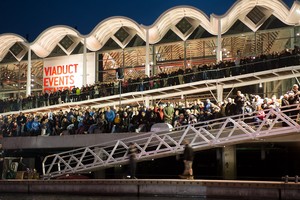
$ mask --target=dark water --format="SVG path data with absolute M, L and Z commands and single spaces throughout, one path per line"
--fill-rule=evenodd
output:
M 206 200 L 206 198 L 196 197 L 187 198 L 185 197 L 152 197 L 154 196 L 148 197 L 143 197 L 125 196 L 121 197 L 111 196 L 96 196 L 76 195 L 61 195 L 55 194 L 51 195 L 39 194 L 15 194 L 9 193 L 11 194 L 0 194 L 0 200 L 192 200 L 196 199 L 199 200 Z M 215 200 L 213 199 L 208 199 L 211 200 Z M 223 199 L 219 199 L 217 200 L 221 200 Z

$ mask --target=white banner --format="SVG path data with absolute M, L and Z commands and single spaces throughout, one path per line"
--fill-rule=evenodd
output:
M 54 91 L 61 90 L 67 88 L 72 89 L 73 87 L 77 87 L 81 88 L 83 85 L 83 57 L 82 53 L 77 55 L 63 56 L 59 57 L 49 58 L 44 59 L 43 78 L 43 91 Z M 87 53 L 87 84 L 95 84 L 95 53 Z

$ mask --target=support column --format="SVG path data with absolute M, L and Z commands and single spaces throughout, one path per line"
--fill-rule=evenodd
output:
M 295 38 L 296 36 L 295 31 L 295 27 L 291 29 L 291 38 L 290 45 L 290 49 L 293 49 L 295 44 Z
M 184 69 L 186 69 L 187 65 L 187 44 L 185 40 L 183 44 L 184 46 Z
M 268 96 L 268 91 L 267 82 L 265 83 L 263 83 L 263 91 L 264 97 L 263 98 L 269 97 Z
M 150 105 L 150 96 L 145 96 L 145 106 L 148 108 Z
M 228 179 L 236 179 L 236 146 L 234 145 L 230 146 L 227 146 L 223 148 L 223 177 L 225 180 Z
M 218 102 L 222 102 L 223 100 L 223 85 L 217 84 L 217 100 Z
M 299 46 L 300 44 L 300 26 L 298 25 L 299 26 L 295 26 L 294 29 L 294 35 L 295 33 L 294 37 L 295 35 L 294 45 L 295 45 Z
M 254 55 L 257 55 L 257 35 L 255 31 L 254 34 L 254 40 L 255 50 Z
M 149 35 L 149 30 L 147 27 L 146 32 L 146 58 L 144 59 L 146 59 L 145 63 L 146 61 L 145 66 L 145 76 L 146 74 L 149 78 L 150 76 L 150 64 L 149 60 L 150 52 Z
M 152 76 L 156 75 L 157 71 L 157 61 L 155 49 L 156 49 L 154 44 L 153 46 L 152 44 L 152 62 L 153 60 L 152 69 L 152 75 L 151 73 Z
M 83 55 L 83 77 L 82 82 L 85 87 L 87 84 L 87 53 L 86 42 L 86 38 L 84 38 L 84 42 Z
M 123 47 L 122 52 L 122 67 L 124 70 L 125 64 L 125 51 Z
M 27 76 L 26 91 L 26 97 L 30 95 L 31 93 L 31 67 L 32 69 L 31 60 L 31 49 L 29 46 L 28 53 L 28 57 L 27 72 Z
M 217 62 L 222 61 L 222 41 L 221 34 L 222 28 L 221 23 L 221 19 L 218 19 L 218 28 L 217 43 L 216 56 Z

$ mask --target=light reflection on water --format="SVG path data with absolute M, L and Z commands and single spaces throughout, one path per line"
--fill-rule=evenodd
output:
M 150 196 L 152 197 L 145 197 L 125 196 L 120 197 L 114 196 L 99 196 L 95 195 L 91 196 L 85 195 L 63 195 L 57 194 L 53 195 L 49 194 L 18 194 L 8 193 L 6 194 L 0 194 L 0 200 L 195 200 L 193 199 L 202 200 L 206 200 L 206 198 L 196 197 L 186 198 L 188 197 L 156 197 Z M 221 199 L 216 199 L 219 200 L 223 200 Z M 210 199 L 208 200 L 212 200 L 214 199 Z
M 8 193 L 4 194 L 0 194 L 0 200 L 240 200 L 240 198 L 216 198 L 194 197 L 180 197 L 176 196 L 172 197 L 150 196 L 146 197 L 126 196 L 113 196 L 83 195 L 76 195 L 54 194 L 21 194 Z M 242 198 L 246 200 L 247 200 L 247 198 Z M 253 199 L 254 198 L 250 198 L 248 199 Z M 273 199 L 276 200 L 278 199 Z

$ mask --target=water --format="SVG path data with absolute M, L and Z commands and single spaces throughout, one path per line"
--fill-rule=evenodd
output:
M 11 193 L 7 194 L 0 194 L 0 200 L 196 200 L 194 199 L 201 200 L 206 200 L 206 198 L 202 197 L 189 197 L 191 198 L 185 197 L 152 197 L 154 196 L 149 197 L 145 197 L 125 196 L 120 197 L 114 196 L 99 196 L 77 195 L 73 195 L 45 194 L 18 194 Z M 226 200 L 224 199 L 213 199 L 209 198 L 209 200 Z M 228 200 L 230 199 L 225 199 Z

